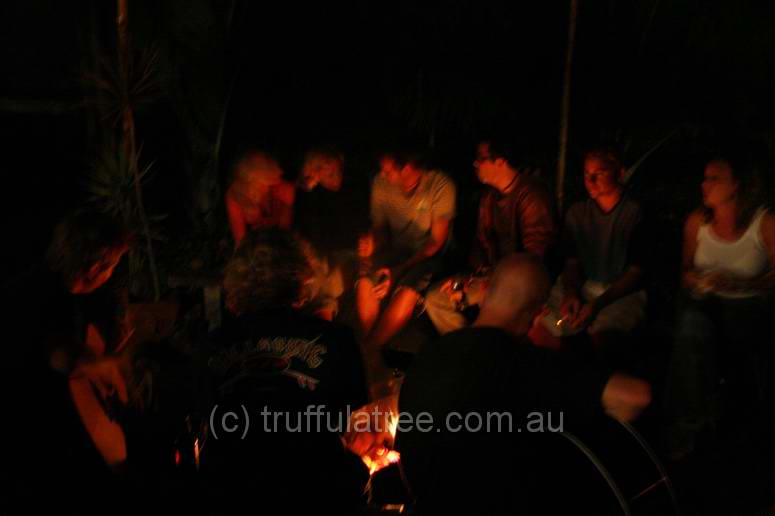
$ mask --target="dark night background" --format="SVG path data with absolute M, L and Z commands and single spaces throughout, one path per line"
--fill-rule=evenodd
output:
M 388 143 L 406 139 L 433 147 L 434 156 L 459 181 L 463 210 L 476 186 L 471 163 L 477 137 L 504 133 L 551 184 L 556 168 L 563 69 L 570 2 L 373 2 L 356 4 L 288 2 L 133 0 L 129 2 L 129 34 L 135 55 L 152 48 L 158 55 L 153 96 L 135 109 L 141 165 L 154 164 L 144 191 L 149 213 L 168 215 L 162 233 L 184 238 L 226 230 L 219 201 L 231 158 L 248 144 L 276 151 L 291 178 L 297 172 L 301 151 L 310 144 L 335 143 L 347 151 L 349 174 L 374 173 L 373 152 Z M 683 216 L 696 204 L 705 142 L 727 135 L 745 138 L 761 158 L 765 172 L 773 133 L 775 67 L 771 63 L 775 42 L 771 2 L 677 0 L 580 1 L 572 78 L 567 192 L 570 199 L 580 192 L 579 154 L 586 145 L 616 141 L 630 165 L 667 135 L 673 136 L 645 161 L 633 178 L 633 188 L 657 213 L 667 236 L 663 247 L 673 250 Z M 28 0 L 2 3 L 3 68 L 0 105 L 4 166 L 3 232 L 9 273 L 22 269 L 43 250 L 54 220 L 81 201 L 84 173 L 92 167 L 112 120 L 102 121 L 87 101 L 95 96 L 94 86 L 83 78 L 94 73 L 100 55 L 116 59 L 115 2 L 51 2 Z M 221 144 L 216 165 L 211 160 L 222 122 Z M 464 234 L 467 214 L 463 211 L 458 220 Z
M 143 191 L 148 214 L 167 216 L 153 225 L 161 275 L 180 273 L 195 261 L 215 269 L 228 231 L 222 200 L 233 159 L 248 146 L 266 149 L 278 156 L 288 178 L 296 176 L 305 148 L 332 143 L 345 151 L 347 176 L 365 181 L 376 172 L 376 153 L 401 142 L 427 147 L 435 160 L 458 184 L 459 208 L 454 230 L 463 244 L 470 242 L 479 185 L 472 164 L 478 139 L 495 136 L 513 143 L 526 166 L 539 172 L 554 192 L 558 155 L 564 65 L 571 0 L 539 2 L 469 0 L 332 2 L 225 0 L 128 0 L 130 43 L 136 63 L 155 55 L 147 86 L 133 101 L 140 168 L 151 167 Z M 566 207 L 582 193 L 581 152 L 591 145 L 616 144 L 629 167 L 647 155 L 632 177 L 631 189 L 643 202 L 656 231 L 651 250 L 655 265 L 649 281 L 651 373 L 664 366 L 678 277 L 681 230 L 685 215 L 700 203 L 700 178 L 709 153 L 719 142 L 748 150 L 770 185 L 775 146 L 775 3 L 750 0 L 580 0 L 573 53 Z M 97 88 L 94 77 L 108 80 L 117 60 L 116 0 L 47 1 L 9 0 L 0 3 L 0 133 L 2 184 L 3 286 L 10 285 L 40 261 L 57 219 L 87 201 L 86 184 L 110 141 L 120 133 L 106 91 Z M 134 199 L 126 187 L 108 202 Z

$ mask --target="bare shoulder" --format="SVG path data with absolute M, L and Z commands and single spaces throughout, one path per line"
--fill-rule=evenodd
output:
M 440 170 L 435 170 L 431 171 L 433 183 L 437 189 L 441 189 L 448 188 L 454 189 L 456 186 L 454 180 L 446 173 Z
M 687 216 L 684 228 L 685 230 L 685 234 L 696 234 L 704 221 L 704 214 L 700 209 L 693 211 Z
M 767 243 L 771 244 L 775 244 L 775 215 L 772 211 L 768 210 L 764 213 L 762 218 L 761 225 L 761 231 L 762 235 Z

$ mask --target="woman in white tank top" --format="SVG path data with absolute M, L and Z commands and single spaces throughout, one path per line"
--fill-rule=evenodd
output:
M 749 206 L 749 193 L 742 188 L 741 180 L 726 161 L 714 160 L 707 165 L 702 185 L 704 209 L 692 213 L 687 220 L 684 233 L 683 266 L 683 285 L 698 298 L 709 294 L 727 298 L 751 297 L 775 289 L 775 216 L 760 206 Z
M 682 300 L 676 321 L 674 345 L 668 374 L 666 400 L 667 440 L 669 456 L 676 460 L 693 451 L 695 438 L 703 429 L 714 428 L 720 418 L 735 425 L 741 432 L 758 424 L 740 415 L 753 413 L 752 408 L 771 406 L 772 374 L 767 375 L 773 364 L 772 308 L 765 294 L 775 292 L 775 215 L 764 209 L 756 199 L 757 188 L 748 169 L 731 165 L 729 161 L 718 159 L 707 163 L 702 184 L 703 207 L 689 215 L 684 228 L 682 285 L 690 295 Z M 730 404 L 721 403 L 726 396 Z

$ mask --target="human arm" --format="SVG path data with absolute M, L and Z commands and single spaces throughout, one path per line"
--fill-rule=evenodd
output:
M 432 222 L 431 230 L 431 234 L 426 244 L 416 253 L 406 261 L 392 267 L 384 267 L 377 270 L 376 276 L 386 278 L 375 287 L 375 293 L 381 298 L 387 295 L 395 281 L 395 279 L 400 277 L 413 267 L 438 253 L 442 248 L 446 242 L 449 232 L 450 221 L 446 220 L 436 220 Z
M 637 290 L 640 286 L 643 273 L 642 268 L 638 266 L 630 266 L 624 274 L 615 281 L 598 297 L 592 301 L 583 305 L 576 316 L 571 325 L 574 329 L 583 327 L 592 322 L 600 311 L 607 306 L 617 300 Z
M 98 451 L 109 466 L 115 468 L 124 464 L 127 458 L 126 438 L 122 427 L 105 411 L 104 402 L 115 395 L 121 403 L 128 403 L 128 394 L 126 384 L 122 374 L 120 359 L 113 357 L 107 357 L 92 361 L 81 362 L 70 375 L 69 388 L 71 397 L 84 427 Z
M 392 278 L 397 278 L 416 265 L 438 254 L 444 247 L 448 240 L 452 221 L 455 217 L 456 205 L 456 191 L 454 183 L 442 174 L 437 174 L 430 180 L 433 181 L 432 189 L 429 195 L 431 221 L 429 234 L 426 241 L 418 251 L 406 261 L 391 268 L 390 273 Z
M 601 403 L 606 414 L 620 421 L 630 422 L 636 419 L 651 402 L 651 388 L 648 382 L 622 373 L 614 373 L 608 380 L 604 388 L 601 398 Z
M 624 265 L 623 272 L 612 280 L 604 292 L 599 296 L 583 305 L 571 326 L 574 329 L 580 329 L 591 323 L 603 309 L 620 299 L 642 288 L 644 273 L 648 268 L 646 264 L 650 251 L 648 247 L 653 239 L 649 239 L 648 229 L 643 218 L 639 218 L 633 226 L 628 236 L 626 247 L 626 261 Z
M 391 268 L 391 277 L 396 278 L 401 276 L 408 270 L 420 263 L 436 255 L 443 248 L 447 241 L 451 222 L 445 219 L 434 219 L 431 225 L 430 236 L 424 246 L 416 253 L 406 261 Z
M 697 236 L 702 220 L 702 215 L 700 211 L 695 211 L 688 216 L 684 226 L 682 250 L 682 268 L 681 283 L 684 288 L 690 291 L 696 291 L 700 289 L 703 275 L 694 268 L 694 258 L 697 248 Z
M 769 271 L 759 278 L 754 281 L 754 288 L 761 290 L 770 290 L 775 289 L 775 215 L 768 212 L 764 216 L 761 227 L 761 237 L 766 250 L 769 262 Z
M 582 307 L 581 294 L 581 287 L 583 283 L 583 275 L 579 258 L 566 258 L 564 269 L 562 273 L 563 296 L 560 303 L 560 312 L 563 320 L 571 324 L 573 324 L 578 316 Z
M 476 271 L 481 268 L 491 266 L 494 259 L 494 252 L 491 234 L 493 233 L 494 192 L 491 190 L 484 191 L 479 199 L 476 231 L 473 240 L 472 249 L 469 259 L 469 264 L 472 270 Z
M 705 281 L 710 289 L 718 291 L 749 291 L 764 292 L 775 289 L 775 216 L 767 212 L 763 217 L 760 228 L 761 232 L 760 237 L 769 261 L 769 268 L 764 274 L 753 278 L 736 278 L 722 272 L 714 273 L 709 274 Z
M 576 204 L 570 208 L 565 217 L 561 241 L 561 245 L 565 259 L 563 268 L 560 278 L 563 289 L 563 296 L 560 302 L 560 311 L 562 319 L 565 323 L 572 323 L 577 317 L 582 306 L 581 295 L 581 289 L 584 282 L 584 277 L 576 240 Z
M 648 382 L 622 373 L 608 371 L 581 363 L 568 356 L 528 344 L 524 346 L 518 344 L 518 352 L 516 356 L 514 381 L 518 390 L 514 400 L 524 402 L 530 410 L 560 410 L 569 414 L 576 420 L 583 420 L 602 410 L 611 417 L 628 422 L 634 420 L 651 403 L 651 388 Z
M 230 228 L 236 247 L 244 237 L 246 232 L 246 223 L 244 217 L 243 211 L 231 192 L 227 192 L 225 199 L 227 214 Z
M 372 257 L 376 250 L 382 248 L 385 243 L 388 230 L 388 221 L 384 198 L 384 185 L 378 176 L 373 180 L 369 200 L 369 218 L 371 222 L 371 226 L 370 230 L 359 238 L 358 245 L 358 256 L 362 261 Z
M 523 195 L 518 208 L 519 223 L 522 240 L 522 247 L 528 252 L 540 258 L 544 257 L 556 238 L 556 227 L 555 220 L 549 197 L 541 188 L 529 188 Z
M 384 248 L 388 234 L 388 220 L 383 195 L 383 187 L 378 176 L 373 182 L 370 195 L 369 212 L 369 217 L 371 221 L 371 227 L 368 232 L 360 236 L 358 242 L 359 276 L 364 277 L 370 277 L 374 273 L 373 266 L 373 257 L 377 250 Z M 387 294 L 390 285 L 389 281 L 383 281 L 371 286 L 379 300 Z M 381 270 L 377 272 L 377 277 L 383 277 L 389 279 L 389 271 Z

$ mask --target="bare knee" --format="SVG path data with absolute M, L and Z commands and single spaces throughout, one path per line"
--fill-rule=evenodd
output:
M 396 291 L 390 304 L 391 308 L 401 312 L 401 313 L 412 312 L 416 306 L 421 297 L 419 293 L 412 289 L 407 287 L 401 287 Z
M 359 279 L 358 279 L 355 285 L 355 290 L 358 295 L 363 295 L 368 293 L 372 293 L 374 286 L 374 284 L 371 279 L 364 277 Z

